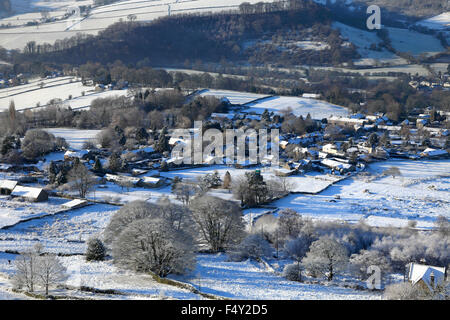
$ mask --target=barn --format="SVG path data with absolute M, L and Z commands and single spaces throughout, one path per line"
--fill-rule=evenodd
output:
M 16 186 L 13 191 L 12 190 L 11 196 L 23 199 L 30 202 L 40 202 L 47 201 L 48 199 L 48 193 L 42 188 L 30 187 L 20 186 Z

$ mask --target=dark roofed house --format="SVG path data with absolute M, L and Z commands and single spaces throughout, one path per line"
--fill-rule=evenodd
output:
M 0 180 L 0 194 L 3 195 L 10 195 L 14 189 L 17 185 L 17 181 L 7 180 Z

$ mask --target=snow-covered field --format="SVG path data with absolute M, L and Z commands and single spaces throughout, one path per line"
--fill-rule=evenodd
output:
M 213 96 L 219 99 L 224 98 L 228 99 L 231 104 L 245 104 L 255 100 L 267 97 L 267 95 L 251 93 L 226 90 L 219 90 L 208 89 L 200 91 L 199 96 Z
M 6 196 L 0 196 L 0 228 L 13 225 L 23 220 L 27 219 L 46 215 L 56 213 L 62 209 L 61 204 L 68 201 L 64 199 L 54 198 L 49 198 L 49 201 L 45 203 L 30 203 L 17 200 L 11 200 Z
M 431 228 L 437 216 L 442 215 L 450 218 L 450 203 L 449 199 L 450 183 L 450 161 L 446 160 L 438 161 L 417 161 L 391 160 L 371 164 L 368 171 L 373 174 L 367 177 L 361 176 L 352 177 L 336 183 L 318 195 L 291 195 L 273 203 L 274 206 L 281 208 L 291 208 L 303 215 L 318 219 L 327 219 L 332 220 L 341 219 L 355 223 L 364 218 L 369 225 L 384 226 L 406 226 L 411 219 L 417 221 L 417 228 Z M 394 165 L 400 169 L 402 176 L 394 178 L 381 175 L 382 171 Z
M 271 97 L 252 103 L 246 104 L 247 109 L 243 110 L 247 112 L 254 112 L 258 114 L 262 114 L 266 108 L 268 111 L 279 112 L 290 109 L 295 116 L 301 116 L 306 117 L 308 113 L 311 115 L 312 119 L 321 119 L 330 117 L 331 115 L 336 116 L 347 116 L 349 113 L 348 109 L 343 107 L 331 104 L 327 102 L 313 99 L 296 97 Z
M 326 286 L 300 283 L 289 281 L 265 269 L 262 265 L 248 260 L 243 262 L 227 262 L 226 255 L 222 254 L 215 255 L 197 255 L 197 266 L 194 277 L 189 279 L 190 283 L 201 289 L 201 291 L 234 299 L 285 300 L 355 300 L 380 299 L 379 295 L 371 294 L 366 292 L 332 286 Z
M 16 250 L 21 251 L 32 246 L 39 241 L 44 245 L 47 252 L 71 254 L 77 254 L 84 253 L 86 249 L 85 241 L 90 237 L 94 235 L 99 235 L 107 225 L 112 214 L 120 208 L 114 206 L 98 204 L 94 204 L 86 207 L 69 211 L 55 215 L 48 216 L 30 221 L 20 223 L 9 229 L 0 231 L 0 253 L 9 250 Z M 65 198 L 62 202 L 68 202 Z
M 438 30 L 449 29 L 450 27 L 450 12 L 448 11 L 433 17 L 419 21 L 417 24 L 420 25 L 427 27 L 430 29 Z
M 370 50 L 371 45 L 377 45 L 382 42 L 375 32 L 364 30 L 349 26 L 339 22 L 334 22 L 332 25 L 334 29 L 339 30 L 343 38 L 350 42 L 354 44 L 357 48 L 358 53 L 364 58 L 362 59 L 378 60 L 382 62 L 387 62 L 397 64 L 401 64 L 407 62 L 391 52 L 390 52 L 383 48 L 381 51 Z
M 417 56 L 421 54 L 432 55 L 445 51 L 441 44 L 439 40 L 431 35 L 424 34 L 416 32 L 411 30 L 387 27 L 391 41 L 392 46 L 398 51 L 411 53 L 412 55 Z
M 82 149 L 84 143 L 90 141 L 95 141 L 96 136 L 101 130 L 84 130 L 72 128 L 49 128 L 43 129 L 52 134 L 56 137 L 60 137 L 64 138 L 71 148 L 79 150 Z
M 37 44 L 48 43 L 52 43 L 59 39 L 62 39 L 76 35 L 79 32 L 91 34 L 95 34 L 113 24 L 121 20 L 127 20 L 128 15 L 134 15 L 137 21 L 147 22 L 168 15 L 191 13 L 216 12 L 238 9 L 239 5 L 244 2 L 248 2 L 253 4 L 259 2 L 259 0 L 228 0 L 225 2 L 222 0 L 131 0 L 127 1 L 123 1 L 99 7 L 92 9 L 89 16 L 81 18 L 71 17 L 65 20 L 51 23 L 41 24 L 38 26 L 22 26 L 14 28 L 0 30 L 0 45 L 8 49 L 21 49 L 30 41 L 36 41 Z M 73 5 L 84 5 L 85 0 L 81 3 L 70 1 L 72 4 L 54 7 L 55 10 L 66 10 Z M 22 15 L 7 18 L 6 22 L 0 19 L 0 25 L 17 18 L 21 19 Z M 271 0 L 264 2 L 271 2 Z
M 50 79 L 39 79 L 33 80 L 26 84 L 9 88 L 0 89 L 0 111 L 6 110 L 9 106 L 10 102 L 14 100 L 16 110 L 36 107 L 37 105 L 44 106 L 54 99 L 61 99 L 64 107 L 71 107 L 72 109 L 90 106 L 93 100 L 99 98 L 103 98 L 119 96 L 126 96 L 129 90 L 109 90 L 96 92 L 93 86 L 84 86 L 79 79 L 71 77 L 59 77 Z M 69 101 L 69 95 L 72 98 Z

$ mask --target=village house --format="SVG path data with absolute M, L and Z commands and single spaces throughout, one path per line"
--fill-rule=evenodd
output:
M 408 266 L 408 279 L 410 283 L 414 286 L 418 286 L 424 290 L 429 290 L 430 292 L 434 292 L 438 286 L 446 280 L 447 276 L 447 271 L 445 267 L 438 267 L 421 264 L 415 263 L 409 263 Z
M 14 189 L 17 185 L 18 182 L 17 181 L 7 180 L 0 180 L 0 194 L 3 195 L 10 195 Z
M 335 171 L 337 171 L 341 173 L 342 174 L 352 171 L 355 169 L 353 165 L 339 161 L 331 159 L 323 159 L 320 163 L 325 166 Z
M 368 120 L 366 119 L 351 118 L 345 117 L 341 117 L 333 116 L 328 119 L 328 123 L 330 124 L 339 125 L 346 127 L 350 127 L 352 128 L 356 125 L 362 127 L 366 124 L 368 124 Z
M 105 177 L 106 180 L 120 185 L 124 185 L 126 184 L 131 186 L 136 186 L 141 182 L 141 178 L 134 177 L 121 175 L 106 174 Z
M 64 160 L 69 161 L 74 161 L 76 158 L 82 160 L 86 160 L 89 153 L 89 151 L 87 150 L 73 151 L 69 150 L 65 152 L 64 156 Z
M 31 202 L 40 202 L 47 201 L 48 199 L 48 194 L 43 188 L 31 187 L 20 186 L 16 186 L 12 192 L 10 196 L 18 198 Z
M 142 178 L 141 185 L 144 187 L 153 188 L 157 188 L 163 185 L 165 180 L 163 178 L 157 177 L 151 177 L 147 176 Z

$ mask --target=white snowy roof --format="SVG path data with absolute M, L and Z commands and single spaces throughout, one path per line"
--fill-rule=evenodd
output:
M 142 178 L 144 183 L 154 184 L 159 183 L 160 179 L 161 180 L 160 178 L 152 177 L 144 177 Z
M 329 159 L 325 159 L 321 161 L 322 164 L 332 168 L 345 169 L 350 169 L 352 166 L 349 164 L 339 162 L 334 160 Z
M 139 178 L 127 176 L 120 175 L 106 174 L 105 177 L 107 181 L 118 182 L 130 182 L 134 184 L 136 184 L 140 182 L 141 180 L 141 178 Z
M 428 148 L 421 153 L 428 156 L 437 156 L 449 154 L 448 153 L 446 150 L 438 149 Z
M 69 151 L 71 150 L 67 151 L 66 151 L 64 155 L 66 157 L 79 158 L 81 158 L 90 152 L 86 150 L 74 151 Z
M 87 205 L 87 200 L 77 199 L 73 199 L 75 200 L 70 201 L 61 205 L 64 207 L 69 208 L 73 208 L 75 207 Z
M 13 190 L 16 186 L 18 182 L 17 181 L 7 180 L 0 180 L 0 189 L 4 189 Z
M 42 188 L 38 188 L 21 186 L 16 186 L 12 192 L 11 195 L 14 196 L 28 198 L 33 199 L 37 199 L 43 190 Z
M 419 264 L 415 263 L 411 263 L 409 271 L 409 279 L 414 286 L 418 281 L 423 280 L 430 290 L 433 290 L 435 286 L 444 280 L 445 274 L 445 267 L 437 267 Z M 434 275 L 434 287 L 432 286 L 431 279 L 431 275 Z

